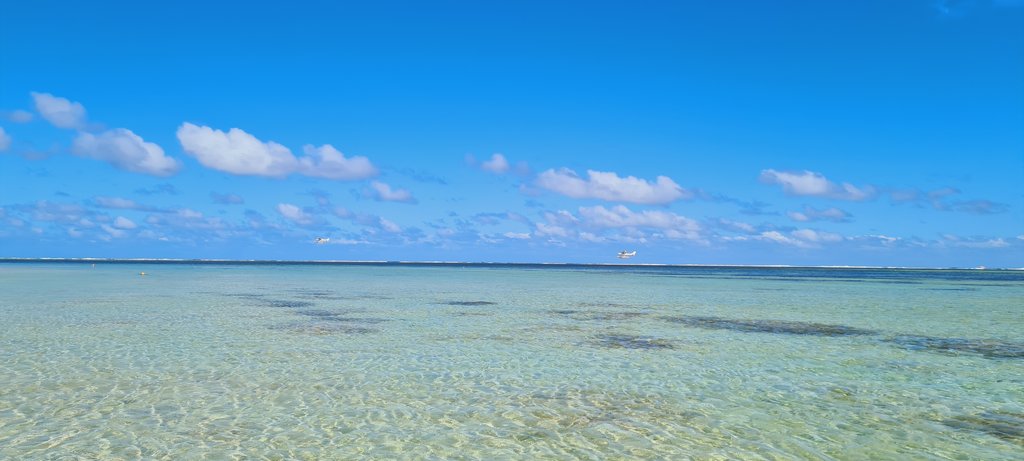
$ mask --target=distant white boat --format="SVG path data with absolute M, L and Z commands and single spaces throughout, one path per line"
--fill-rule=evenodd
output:
M 315 244 L 320 245 L 324 244 L 329 243 L 330 239 L 330 238 L 321 237 L 317 237 L 314 241 Z
M 635 256 L 637 252 L 635 250 L 631 252 L 628 252 L 624 250 L 618 253 L 617 257 L 620 259 L 627 259 L 631 258 Z

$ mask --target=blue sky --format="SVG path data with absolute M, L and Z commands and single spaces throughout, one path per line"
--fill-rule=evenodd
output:
M 5 6 L 0 31 L 0 256 L 512 261 L 516 262 L 614 262 L 617 250 L 638 250 L 637 263 L 863 265 L 1024 267 L 1024 1 L 906 1 L 845 2 L 436 2 L 294 2 L 279 6 L 185 2 L 21 2 Z

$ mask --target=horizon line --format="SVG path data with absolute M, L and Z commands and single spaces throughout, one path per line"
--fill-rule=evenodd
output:
M 515 266 L 585 266 L 608 267 L 670 267 L 711 268 L 715 267 L 734 268 L 849 269 L 888 269 L 911 270 L 993 270 L 1024 271 L 1024 267 L 990 268 L 984 266 L 972 267 L 873 266 L 867 265 L 797 265 L 775 264 L 707 264 L 685 263 L 591 263 L 569 262 L 512 262 L 490 261 L 415 261 L 393 260 L 286 260 L 264 259 L 217 259 L 195 258 L 111 258 L 89 257 L 0 257 L 0 263 L 51 262 L 67 262 L 148 263 L 246 264 L 340 265 L 476 265 L 483 266 L 492 265 Z

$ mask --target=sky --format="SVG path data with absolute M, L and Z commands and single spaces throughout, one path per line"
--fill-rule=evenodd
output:
M 0 257 L 186 258 L 616 263 L 619 250 L 637 250 L 631 263 L 841 265 L 933 267 L 1024 267 L 1024 0 L 801 2 L 307 2 L 43 2 L 7 3 L 0 18 Z

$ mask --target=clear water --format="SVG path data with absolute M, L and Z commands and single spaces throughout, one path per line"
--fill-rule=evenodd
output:
M 1024 455 L 1024 273 L 992 271 L 926 271 L 802 269 L 355 266 L 333 265 L 0 264 L 0 459 L 900 459 L 1023 459 Z

